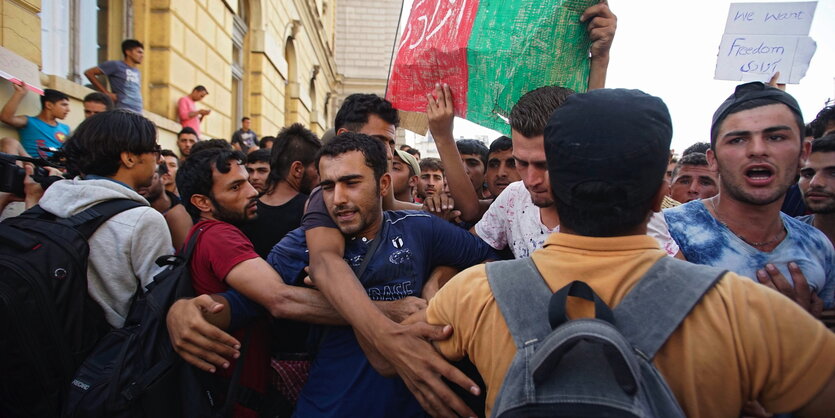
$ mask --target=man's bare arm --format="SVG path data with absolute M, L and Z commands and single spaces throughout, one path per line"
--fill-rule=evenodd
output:
M 168 211 L 164 216 L 170 231 L 174 248 L 178 249 L 182 248 L 189 231 L 193 225 L 193 221 L 183 205 L 178 205 L 168 210 Z
M 606 0 L 602 0 L 601 2 L 586 9 L 581 17 L 581 22 L 588 22 L 587 30 L 592 43 L 590 50 L 591 58 L 588 88 L 590 90 L 604 88 L 609 61 L 609 53 L 615 33 L 617 24 L 617 18 L 611 11 Z
M 461 219 L 469 222 L 477 220 L 480 216 L 478 196 L 467 174 L 456 145 L 453 134 L 454 108 L 452 94 L 448 84 L 444 83 L 443 85 L 437 84 L 433 92 L 427 95 L 428 102 L 427 107 L 427 113 L 430 131 L 434 139 L 439 154 L 444 166 L 444 174 L 447 180 L 450 192 L 456 204 L 456 208 L 461 212 Z
M 84 74 L 95 88 L 101 92 L 108 95 L 115 103 L 118 98 L 116 94 L 109 91 L 105 87 L 98 78 L 99 75 L 104 75 L 104 72 L 98 67 L 93 67 L 86 70 Z
M 331 325 L 344 325 L 345 321 L 322 294 L 317 290 L 285 284 L 277 272 L 263 259 L 257 257 L 237 264 L 228 274 L 226 278 L 227 284 L 251 300 L 266 308 L 273 317 L 284 318 L 313 323 Z
M 27 125 L 28 121 L 27 117 L 23 115 L 15 115 L 21 102 L 27 93 L 27 88 L 22 84 L 12 83 L 14 91 L 12 95 L 8 101 L 0 111 L 0 121 L 1 121 L 15 128 L 19 129 L 23 128 Z
M 435 416 L 474 416 L 473 412 L 449 388 L 441 379 L 442 376 L 476 394 L 480 391 L 476 384 L 439 355 L 426 340 L 448 338 L 451 334 L 451 327 L 435 327 L 423 324 L 404 326 L 389 320 L 371 302 L 352 270 L 342 258 L 344 251 L 344 240 L 340 232 L 335 228 L 318 227 L 305 231 L 310 257 L 310 274 L 315 283 L 333 305 L 353 327 L 369 359 L 384 358 L 396 371 L 427 412 Z

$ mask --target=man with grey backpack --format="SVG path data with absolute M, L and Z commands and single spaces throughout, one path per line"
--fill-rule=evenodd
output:
M 602 89 L 572 96 L 550 117 L 544 137 L 548 171 L 561 226 L 530 259 L 496 262 L 472 267 L 451 279 L 430 302 L 424 316 L 430 324 L 450 324 L 454 329 L 451 339 L 435 342 L 436 348 L 451 361 L 468 356 L 485 380 L 487 392 L 486 413 L 496 416 L 641 416 L 737 417 L 747 401 L 757 401 L 771 412 L 794 412 L 802 416 L 831 416 L 835 406 L 835 335 L 791 300 L 773 290 L 735 274 L 670 258 L 645 231 L 652 212 L 658 212 L 667 189 L 664 177 L 672 134 L 670 114 L 662 100 L 636 90 Z

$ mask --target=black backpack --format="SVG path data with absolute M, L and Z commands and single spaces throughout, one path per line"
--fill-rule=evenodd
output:
M 185 364 L 174 350 L 167 331 L 166 317 L 170 306 L 179 299 L 194 296 L 189 266 L 192 253 L 202 229 L 198 229 L 192 235 L 180 255 L 160 257 L 156 264 L 168 267 L 156 275 L 145 291 L 138 287 L 123 328 L 113 330 L 103 337 L 75 374 L 70 384 L 64 411 L 65 417 L 193 417 L 226 416 L 245 390 L 238 384 L 246 352 L 247 336 L 231 380 L 206 373 Z
M 5 219 L 0 226 L 0 340 L 0 417 L 53 417 L 59 415 L 66 386 L 71 380 L 73 373 L 104 334 L 110 330 L 101 308 L 88 294 L 87 278 L 88 240 L 102 223 L 118 213 L 142 205 L 134 200 L 118 199 L 100 203 L 67 219 L 59 218 L 36 206 L 16 217 Z

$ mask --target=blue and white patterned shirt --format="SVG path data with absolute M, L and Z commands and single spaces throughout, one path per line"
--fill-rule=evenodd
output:
M 694 263 L 719 267 L 756 280 L 756 272 L 769 263 L 774 264 L 791 283 L 793 281 L 787 267 L 789 262 L 795 262 L 804 274 L 811 288 L 823 301 L 827 309 L 835 306 L 835 253 L 832 244 L 822 232 L 781 212 L 780 215 L 787 232 L 786 236 L 772 252 L 763 252 L 746 243 L 710 214 L 702 201 L 692 201 L 677 207 L 663 210 L 670 233 L 679 246 L 687 260 Z

